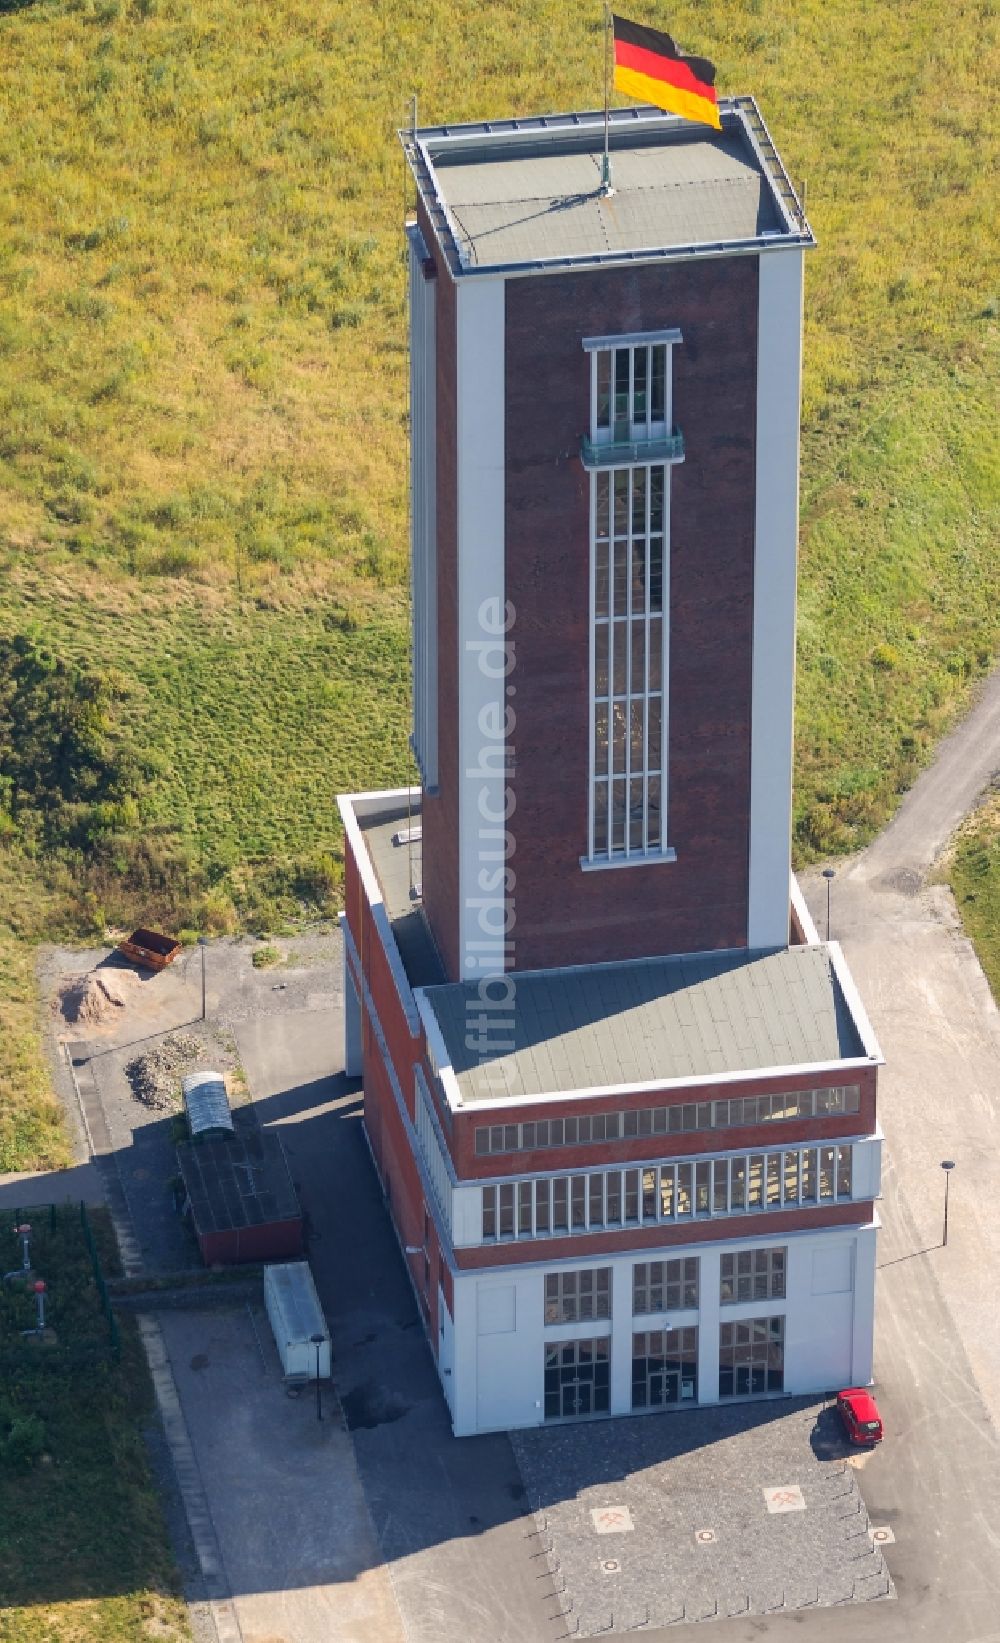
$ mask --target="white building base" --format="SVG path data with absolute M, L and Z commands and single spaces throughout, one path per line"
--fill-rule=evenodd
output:
M 455 1317 L 447 1332 L 448 1384 L 446 1391 L 456 1436 L 544 1424 L 544 1348 L 551 1341 L 609 1338 L 610 1377 L 609 1416 L 632 1414 L 632 1333 L 694 1326 L 698 1328 L 697 1376 L 692 1399 L 664 1409 L 740 1401 L 719 1396 L 719 1334 L 721 1324 L 784 1317 L 784 1390 L 766 1396 L 818 1395 L 850 1385 L 867 1385 L 872 1378 L 876 1225 L 791 1233 L 782 1238 L 754 1239 L 752 1248 L 786 1247 L 786 1296 L 737 1304 L 720 1304 L 720 1256 L 749 1248 L 747 1240 L 634 1251 L 623 1255 L 514 1266 L 454 1275 Z M 544 1273 L 590 1267 L 611 1267 L 611 1319 L 550 1326 L 544 1324 Z M 632 1316 L 632 1268 L 637 1261 L 673 1260 L 695 1255 L 700 1259 L 698 1309 Z

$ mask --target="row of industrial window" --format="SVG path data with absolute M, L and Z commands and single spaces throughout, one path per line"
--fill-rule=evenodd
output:
M 612 1314 L 612 1279 L 610 1266 L 596 1269 L 563 1270 L 546 1274 L 544 1285 L 544 1319 L 546 1326 L 609 1319 Z M 632 1275 L 632 1313 L 637 1315 L 695 1309 L 699 1306 L 699 1258 L 685 1257 L 676 1259 L 635 1263 Z M 722 1255 L 720 1266 L 720 1303 L 729 1304 L 786 1297 L 786 1248 L 761 1247 Z
M 574 1419 L 610 1411 L 610 1343 L 608 1337 L 547 1343 L 544 1348 L 544 1418 L 548 1420 Z M 634 1333 L 632 1341 L 631 1405 L 636 1411 L 662 1408 L 697 1399 L 698 1328 L 687 1327 Z M 722 1400 L 784 1391 L 784 1318 L 778 1316 L 721 1324 L 719 1340 L 719 1396 Z
M 677 1103 L 673 1105 L 511 1124 L 476 1127 L 475 1152 L 481 1156 L 669 1134 L 750 1126 L 761 1123 L 858 1113 L 860 1106 L 859 1085 L 795 1091 L 696 1103 Z
M 481 1221 L 483 1242 L 577 1233 L 598 1229 L 680 1222 L 698 1217 L 723 1216 L 850 1199 L 852 1194 L 852 1146 L 829 1145 L 698 1161 L 667 1162 L 648 1166 L 491 1184 L 481 1188 Z

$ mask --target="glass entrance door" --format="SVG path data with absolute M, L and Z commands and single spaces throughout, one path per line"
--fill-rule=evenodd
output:
M 609 1411 L 609 1339 L 605 1338 L 554 1342 L 545 1345 L 544 1374 L 544 1415 L 546 1420 L 577 1419 Z
M 697 1327 L 643 1332 L 633 1335 L 632 1381 L 632 1408 L 637 1409 L 652 1409 L 668 1407 L 697 1399 Z

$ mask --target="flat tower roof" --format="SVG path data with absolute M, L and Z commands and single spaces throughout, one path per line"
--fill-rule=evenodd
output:
M 798 946 L 774 952 L 729 952 L 658 958 L 629 963 L 511 974 L 514 992 L 509 1006 L 494 1011 L 490 1055 L 467 1043 L 468 1023 L 481 1013 L 477 983 L 456 983 L 427 989 L 424 996 L 436 1016 L 463 1104 L 560 1094 L 597 1088 L 649 1085 L 880 1057 L 863 1012 L 858 1020 L 838 978 L 831 950 L 823 946 Z
M 721 102 L 722 133 L 649 108 L 613 110 L 610 119 L 613 195 L 604 197 L 600 191 L 604 112 L 416 130 L 399 133 L 435 234 L 453 274 L 528 271 L 571 266 L 719 254 L 815 243 L 798 199 L 752 98 Z

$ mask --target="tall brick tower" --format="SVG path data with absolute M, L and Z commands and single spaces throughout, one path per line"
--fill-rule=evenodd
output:
M 878 1048 L 836 945 L 819 943 L 789 874 L 803 256 L 813 237 L 755 105 L 750 98 L 723 103 L 721 135 L 645 108 L 611 115 L 612 195 L 600 191 L 603 116 L 550 117 L 404 133 L 418 196 L 410 243 L 414 744 L 422 788 L 342 800 L 349 849 L 345 947 L 349 1071 L 364 1073 L 367 1135 L 424 1312 L 457 1432 L 820 1387 L 870 1377 L 879 1134 L 874 1111 Z

